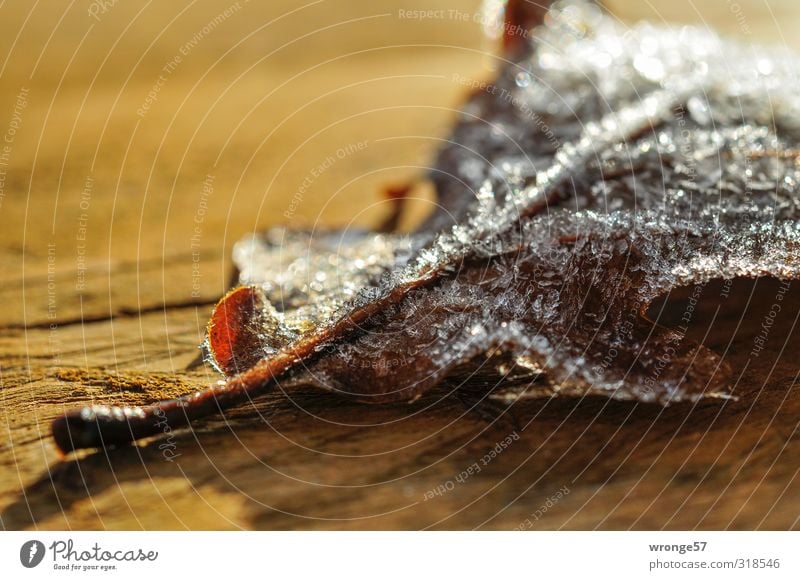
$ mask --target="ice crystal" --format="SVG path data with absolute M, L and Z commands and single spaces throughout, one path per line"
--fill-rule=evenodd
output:
M 800 106 L 797 57 L 786 51 L 741 45 L 701 28 L 640 25 L 628 29 L 589 2 L 573 1 L 554 4 L 543 24 L 532 31 L 527 52 L 500 70 L 493 85 L 474 94 L 463 108 L 449 145 L 440 152 L 432 175 L 440 207 L 413 235 L 311 233 L 277 229 L 238 243 L 233 256 L 254 305 L 245 320 L 230 322 L 221 336 L 236 350 L 258 350 L 258 357 L 242 356 L 239 365 L 220 364 L 214 335 L 208 344 L 223 371 L 239 371 L 311 337 L 319 337 L 298 368 L 288 370 L 287 380 L 308 382 L 368 401 L 413 399 L 443 380 L 455 368 L 471 361 L 477 368 L 488 363 L 501 376 L 509 367 L 489 362 L 498 353 L 540 378 L 539 393 L 594 394 L 662 403 L 726 394 L 728 369 L 718 355 L 688 340 L 681 331 L 663 328 L 644 318 L 647 307 L 657 297 L 675 287 L 737 277 L 797 278 L 800 273 L 798 209 Z M 494 14 L 499 3 L 492 1 L 486 12 Z

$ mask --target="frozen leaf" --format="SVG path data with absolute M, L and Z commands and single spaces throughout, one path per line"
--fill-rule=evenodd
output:
M 677 30 L 641 24 L 629 30 L 588 2 L 558 2 L 526 43 L 511 46 L 515 60 L 502 67 L 494 84 L 477 84 L 431 174 L 441 207 L 411 235 L 273 230 L 241 242 L 233 253 L 242 285 L 223 298 L 211 318 L 207 347 L 212 360 L 229 377 L 207 391 L 145 409 L 91 408 L 65 416 L 53 425 L 57 443 L 64 450 L 126 441 L 153 433 L 152 415 L 161 413 L 173 427 L 244 401 L 278 381 L 310 383 L 366 402 L 413 400 L 465 364 L 499 378 L 523 370 L 532 378 L 528 394 L 600 394 L 622 399 L 662 403 L 728 395 L 730 369 L 718 355 L 686 338 L 681 330 L 662 328 L 644 317 L 650 302 L 674 288 L 719 279 L 769 276 L 783 279 L 798 278 L 798 146 L 800 142 L 800 95 L 795 54 L 727 42 L 708 30 L 684 27 Z

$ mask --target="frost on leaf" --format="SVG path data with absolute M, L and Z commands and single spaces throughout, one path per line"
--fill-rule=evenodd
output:
M 727 395 L 731 370 L 720 356 L 688 339 L 680 330 L 663 328 L 644 317 L 649 303 L 672 288 L 738 277 L 797 278 L 800 273 L 800 226 L 798 222 L 800 99 L 795 55 L 731 43 L 706 30 L 659 28 L 644 24 L 628 30 L 589 3 L 557 3 L 517 61 L 504 66 L 489 89 L 476 91 L 463 107 L 449 145 L 441 151 L 431 172 L 440 206 L 412 235 L 272 230 L 240 242 L 233 253 L 242 284 L 220 302 L 209 325 L 207 347 L 211 360 L 229 377 L 278 356 L 291 357 L 278 379 L 309 383 L 369 402 L 414 399 L 466 364 L 502 378 L 511 366 L 527 369 L 532 378 L 526 395 L 592 394 L 659 403 Z

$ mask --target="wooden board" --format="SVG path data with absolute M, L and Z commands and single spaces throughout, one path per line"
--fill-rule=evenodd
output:
M 49 437 L 49 421 L 64 410 L 89 403 L 146 403 L 201 388 L 218 377 L 208 367 L 191 368 L 211 306 L 229 284 L 231 244 L 246 233 L 278 223 L 370 226 L 390 211 L 382 189 L 418 178 L 446 133 L 465 90 L 463 79 L 484 78 L 491 59 L 474 17 L 478 3 L 443 0 L 424 3 L 442 16 L 422 20 L 401 15 L 403 2 L 198 2 L 186 8 L 168 3 L 118 2 L 104 10 L 33 4 L 19 0 L 0 7 L 0 134 L 10 137 L 0 194 L 0 299 L 0 527 L 51 529 L 459 529 L 800 528 L 798 345 L 795 316 L 800 310 L 800 288 L 792 288 L 760 357 L 749 355 L 776 293 L 775 284 L 738 284 L 725 299 L 719 286 L 706 288 L 692 331 L 742 366 L 751 359 L 735 390 L 739 400 L 663 408 L 601 400 L 554 399 L 515 405 L 497 421 L 488 421 L 445 388 L 413 405 L 362 406 L 311 390 L 270 394 L 226 416 L 136 446 L 60 459 Z M 700 16 L 735 35 L 780 40 L 794 9 L 787 0 L 764 5 L 739 1 L 744 15 L 717 8 Z M 697 21 L 698 15 L 670 4 L 650 6 L 650 16 Z M 413 208 L 416 216 L 430 210 L 431 194 L 422 187 Z M 671 301 L 669 310 L 680 309 L 684 296 Z M 627 3 L 611 2 L 624 16 Z

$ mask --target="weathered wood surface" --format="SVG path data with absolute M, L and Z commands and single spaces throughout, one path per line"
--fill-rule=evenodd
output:
M 445 389 L 415 404 L 375 407 L 351 404 L 317 391 L 276 392 L 226 416 L 142 445 L 61 459 L 49 439 L 49 421 L 64 410 L 88 403 L 145 403 L 197 389 L 217 378 L 209 368 L 191 368 L 212 302 L 224 292 L 230 274 L 229 253 L 233 241 L 252 230 L 280 222 L 370 225 L 388 212 L 380 188 L 418 176 L 446 131 L 465 88 L 453 79 L 486 75 L 484 49 L 476 22 L 445 18 L 421 21 L 399 18 L 400 2 L 205 2 L 186 9 L 166 3 L 120 2 L 93 18 L 85 6 L 35 5 L 20 0 L 0 7 L 0 134 L 11 135 L 0 194 L 0 396 L 0 528 L 141 529 L 264 528 L 268 529 L 461 528 L 800 528 L 798 346 L 797 318 L 800 288 L 791 289 L 760 357 L 748 356 L 777 292 L 775 284 L 761 283 L 748 303 L 751 287 L 742 283 L 724 300 L 719 287 L 706 288 L 692 331 L 740 364 L 751 360 L 736 388 L 739 400 L 660 408 L 598 400 L 557 399 L 514 405 L 510 418 L 488 423 Z M 764 9 L 740 0 L 741 14 L 710 6 L 704 17 L 733 33 L 780 40 L 781 28 Z M 476 2 L 441 1 L 424 4 L 474 14 Z M 482 458 L 514 431 L 521 436 L 484 466 Z M 789 1 L 770 3 L 787 34 Z M 697 18 L 669 3 L 667 17 Z M 424 212 L 431 196 L 422 189 L 415 211 Z M 337 150 L 361 142 L 367 145 L 338 159 Z M 316 176 L 310 172 L 331 156 L 336 160 Z M 461 477 L 477 461 L 480 471 Z M 310 175 L 305 192 L 294 195 Z

